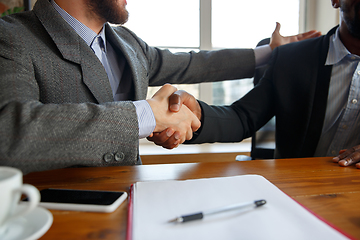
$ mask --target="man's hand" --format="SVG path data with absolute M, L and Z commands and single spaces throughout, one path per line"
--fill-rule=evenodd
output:
M 353 164 L 357 164 L 355 166 L 358 168 L 360 168 L 360 145 L 358 145 L 356 146 L 346 150 L 342 150 L 340 151 L 338 156 L 333 158 L 333 162 L 338 163 L 339 165 L 344 167 L 349 166 Z
M 201 108 L 194 96 L 183 90 L 178 90 L 171 95 L 169 99 L 169 110 L 173 112 L 178 112 L 183 104 L 187 106 L 189 110 L 193 112 L 200 121 L 201 119 Z
M 165 129 L 169 130 L 164 132 L 172 131 L 177 133 L 175 137 L 179 144 L 183 142 L 192 138 L 192 133 L 199 128 L 201 124 L 199 118 L 190 111 L 188 107 L 184 106 L 180 107 L 177 112 L 173 112 L 169 111 L 170 105 L 169 98 L 177 89 L 169 84 L 165 84 L 162 88 L 157 91 L 152 98 L 147 100 L 154 114 L 156 122 L 156 126 L 154 132 L 155 133 L 163 132 Z
M 316 31 L 314 30 L 306 32 L 301 34 L 290 36 L 284 37 L 281 35 L 280 34 L 280 27 L 281 27 L 280 23 L 276 22 L 276 27 L 273 33 L 269 44 L 272 50 L 277 47 L 283 45 L 290 43 L 312 38 L 321 36 L 321 32 Z
M 169 101 L 169 110 L 173 112 L 177 112 L 185 105 L 188 109 L 194 113 L 199 120 L 201 119 L 201 108 L 199 104 L 195 98 L 190 94 L 182 90 L 180 90 L 175 92 L 170 96 Z M 177 148 L 176 147 L 183 142 L 180 141 L 180 133 L 172 128 L 169 128 L 159 133 L 155 133 L 151 136 L 147 138 L 149 141 L 153 141 L 155 144 L 163 147 L 169 149 Z

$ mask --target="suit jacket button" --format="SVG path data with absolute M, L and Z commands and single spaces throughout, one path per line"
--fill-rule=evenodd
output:
M 111 153 L 106 153 L 103 157 L 104 161 L 108 163 L 112 161 L 113 159 L 114 161 L 114 155 Z
M 116 152 L 114 156 L 116 162 L 117 161 L 123 161 L 125 157 L 124 153 L 122 152 Z

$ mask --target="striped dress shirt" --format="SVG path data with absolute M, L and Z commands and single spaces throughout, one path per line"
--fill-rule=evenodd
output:
M 336 33 L 330 37 L 330 42 L 326 65 L 333 65 L 330 83 L 325 119 L 321 137 L 316 151 L 315 156 L 337 156 L 340 150 L 350 148 L 359 144 L 360 144 L 360 89 L 360 57 L 349 52 L 340 40 L 339 33 L 339 29 L 337 29 Z

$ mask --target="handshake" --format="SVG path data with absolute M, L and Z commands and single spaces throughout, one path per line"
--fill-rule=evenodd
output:
M 168 149 L 173 149 L 186 140 L 190 140 L 193 136 L 193 132 L 197 131 L 201 125 L 200 118 L 201 120 L 201 109 L 199 104 L 193 96 L 182 90 L 177 91 L 177 88 L 169 84 L 166 84 L 158 90 L 151 99 L 147 100 L 155 116 L 156 124 L 154 131 L 147 139 L 154 142 L 155 144 Z

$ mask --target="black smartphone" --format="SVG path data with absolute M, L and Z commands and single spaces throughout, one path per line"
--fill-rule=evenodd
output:
M 65 210 L 83 211 L 100 212 L 113 212 L 127 197 L 127 193 L 118 191 L 110 191 L 88 190 L 62 189 L 54 189 L 45 189 L 40 191 L 41 197 L 40 206 L 50 209 Z

